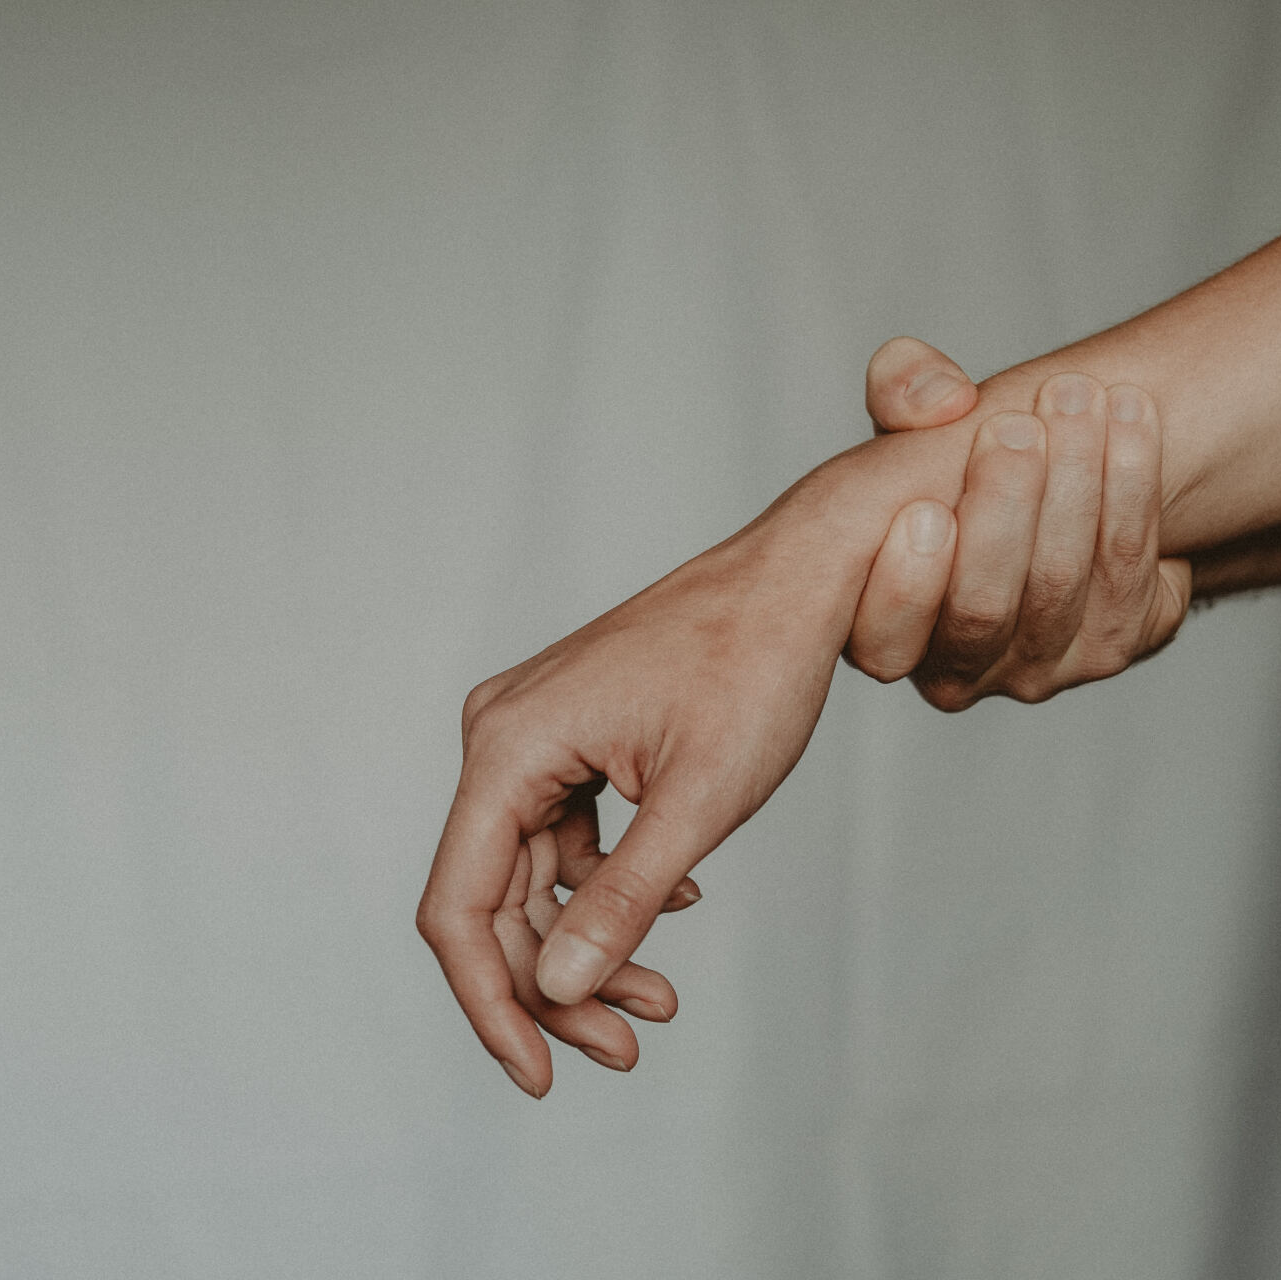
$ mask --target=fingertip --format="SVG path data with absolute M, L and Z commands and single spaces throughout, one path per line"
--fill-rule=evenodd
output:
M 976 438 L 975 449 L 991 449 L 997 447 L 1020 453 L 1039 449 L 1043 451 L 1045 444 L 1045 429 L 1039 418 L 1031 414 L 1014 411 L 1003 411 L 984 422 Z
M 533 1080 L 512 1062 L 505 1060 L 500 1060 L 500 1065 L 514 1084 L 524 1092 L 536 1100 L 540 1100 L 550 1090 L 550 1080 L 540 1088 Z
M 1109 421 L 1113 423 L 1155 425 L 1159 419 L 1154 400 L 1143 388 L 1130 384 L 1117 384 L 1107 388 L 1107 408 Z
M 909 504 L 899 512 L 895 519 L 902 522 L 903 535 L 910 550 L 918 555 L 932 557 L 945 551 L 954 539 L 956 531 L 955 513 L 944 503 L 930 499 L 923 499 Z
M 851 664 L 881 683 L 893 683 L 913 671 L 925 655 L 951 573 L 957 530 L 955 515 L 949 507 L 934 500 L 925 499 L 908 504 L 896 513 L 875 560 L 858 605 L 847 651 Z
M 1108 418 L 1103 481 L 1103 508 L 1101 520 L 1101 539 L 1105 529 L 1111 536 L 1102 545 L 1124 558 L 1138 559 L 1155 551 L 1161 508 L 1161 462 L 1162 444 L 1159 420 L 1154 402 L 1141 388 L 1121 384 L 1108 389 Z
M 621 1073 L 627 1073 L 635 1066 L 639 1055 L 629 1061 L 618 1055 L 612 1054 L 605 1050 L 589 1045 L 578 1046 L 582 1053 L 597 1064 Z
M 671 983 L 659 972 L 632 962 L 626 962 L 596 991 L 597 999 L 607 1004 L 614 1005 L 636 1017 L 655 1022 L 666 1022 L 676 1015 L 679 1005 L 677 995 Z
M 630 997 L 618 1001 L 618 1007 L 636 1017 L 647 1021 L 665 1023 L 671 1020 L 675 1013 L 674 1009 L 670 1011 L 658 1002 L 644 999 L 639 997 Z
M 1087 374 L 1068 370 L 1048 376 L 1037 393 L 1036 413 L 1048 421 L 1051 417 L 1090 418 L 1101 416 L 1105 402 L 1104 388 L 1098 380 Z
M 900 429 L 926 428 L 949 424 L 964 416 L 974 407 L 978 398 L 978 389 L 962 372 L 948 368 L 933 368 L 920 371 L 904 385 L 902 392 L 903 407 Z
M 577 935 L 562 930 L 551 933 L 540 948 L 535 977 L 538 988 L 546 998 L 556 1004 L 567 1005 L 577 1004 L 591 996 L 608 976 L 611 969 L 609 958 L 605 951 Z
M 662 912 L 669 913 L 684 910 L 702 900 L 702 895 L 696 883 L 691 878 L 687 878 L 676 888 L 663 905 Z
M 946 425 L 964 416 L 977 404 L 978 390 L 960 367 L 937 349 L 915 338 L 897 337 L 883 344 L 873 355 L 868 366 L 866 384 L 866 401 L 869 414 L 878 425 L 889 432 Z

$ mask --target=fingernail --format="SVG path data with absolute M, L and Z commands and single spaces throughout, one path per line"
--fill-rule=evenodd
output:
M 1018 451 L 1025 450 L 1036 445 L 1040 438 L 1040 429 L 1036 420 L 1025 415 L 1017 414 L 1007 414 L 999 417 L 992 424 L 993 431 L 1000 443 L 1010 449 Z
M 686 888 L 678 890 L 674 896 L 683 903 L 691 904 L 701 900 L 702 896 L 700 892 Z
M 591 1059 L 601 1065 L 615 1071 L 625 1072 L 629 1069 L 622 1059 L 590 1046 L 580 1046 L 582 1052 Z
M 919 409 L 928 409 L 940 403 L 960 385 L 961 381 L 955 375 L 937 370 L 930 370 L 917 375 L 906 385 L 904 392 L 905 398 L 912 407 Z
M 1075 415 L 1085 413 L 1092 405 L 1095 392 L 1094 384 L 1090 379 L 1079 375 L 1063 375 L 1055 379 L 1050 392 L 1050 402 L 1055 409 L 1066 415 Z
M 544 945 L 537 964 L 537 983 L 545 996 L 556 1003 L 567 1004 L 577 1003 L 589 996 L 604 978 L 608 965 L 608 957 L 604 951 L 583 939 L 568 933 L 559 933 Z
M 666 1022 L 670 1021 L 670 1017 L 664 1008 L 656 1002 L 634 997 L 619 1001 L 619 1007 L 625 1011 L 637 1017 L 650 1021 Z
M 523 1091 L 535 1099 L 541 1099 L 543 1094 L 536 1090 L 531 1081 L 517 1068 L 512 1063 L 501 1059 L 500 1064 L 510 1079 Z
M 1109 404 L 1111 415 L 1117 422 L 1132 423 L 1142 421 L 1146 413 L 1145 397 L 1136 387 L 1121 385 L 1112 388 L 1109 393 Z
M 908 519 L 908 538 L 912 550 L 921 554 L 934 554 L 943 548 L 950 534 L 950 522 L 946 519 L 943 509 L 934 503 L 923 503 L 912 509 Z

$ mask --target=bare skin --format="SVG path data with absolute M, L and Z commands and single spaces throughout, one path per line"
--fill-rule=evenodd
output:
M 1161 559 L 1154 553 L 1160 503 L 1160 454 L 1148 446 L 1148 427 L 1156 421 L 1156 408 L 1146 393 L 1124 385 L 1107 390 L 1083 374 L 1055 374 L 1044 385 L 1036 406 L 1047 432 L 1045 459 L 995 442 L 970 454 L 965 491 L 954 515 L 941 508 L 930 517 L 960 530 L 939 547 L 913 546 L 910 523 L 925 504 L 911 504 L 894 518 L 861 597 L 845 656 L 853 665 L 883 682 L 909 675 L 925 699 L 941 710 L 957 712 L 994 693 L 1036 703 L 1078 684 L 1109 677 L 1169 643 L 1186 614 L 1191 592 L 1191 569 L 1187 559 Z M 925 429 L 964 416 L 979 394 L 956 364 L 925 343 L 903 337 L 887 343 L 874 355 L 868 370 L 868 409 L 881 430 Z M 943 394 L 925 406 L 905 393 L 924 379 L 925 388 Z
M 1179 597 L 1145 601 L 1157 552 L 1178 556 L 1264 535 L 1281 521 L 1281 360 L 1274 359 L 1281 326 L 1281 250 L 1274 244 L 1226 274 L 1117 329 L 987 380 L 971 410 L 951 425 L 881 436 L 818 467 L 743 530 L 532 659 L 478 686 L 464 709 L 464 759 L 459 785 L 419 910 L 419 925 L 481 1041 L 523 1089 L 539 1097 L 551 1086 L 551 1056 L 539 1027 L 626 1069 L 636 1061 L 635 1034 L 606 1001 L 643 1000 L 670 1015 L 675 998 L 661 978 L 623 967 L 660 910 L 678 900 L 689 870 L 770 796 L 807 744 L 886 536 L 901 509 L 920 502 L 956 509 L 966 491 L 987 493 L 985 456 L 1005 459 L 994 471 L 1025 467 L 1017 493 L 1035 493 L 1032 472 L 1046 473 L 1047 433 L 1039 412 L 1063 414 L 1045 386 L 1057 374 L 1084 373 L 1102 390 L 1109 439 L 1115 427 L 1128 443 L 1111 471 L 1126 500 L 1099 503 L 1119 514 L 1108 557 L 1141 566 L 1114 589 L 1144 625 L 1132 634 L 1103 636 L 1115 663 L 1127 648 L 1147 646 L 1182 617 Z M 639 808 L 610 857 L 596 857 L 593 797 L 605 778 Z M 1018 499 L 1005 515 L 1024 520 L 1023 554 L 1032 565 L 1045 479 L 1032 521 Z M 575 893 L 559 910 L 547 897 L 552 865 Z M 1122 412 L 1139 385 L 1149 388 L 1160 414 Z M 982 508 L 960 509 L 962 531 Z M 1009 617 L 1008 580 L 997 599 Z

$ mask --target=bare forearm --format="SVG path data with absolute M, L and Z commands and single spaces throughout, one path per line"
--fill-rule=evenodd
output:
M 1162 552 L 1178 555 L 1215 546 L 1281 524 L 1281 240 L 1277 240 L 1223 272 L 1143 314 L 1103 332 L 995 376 L 981 385 L 977 415 L 999 407 L 1030 407 L 1037 386 L 1052 373 L 1071 369 L 1090 374 L 1105 384 L 1127 382 L 1146 388 L 1157 401 L 1164 432 L 1163 469 Z

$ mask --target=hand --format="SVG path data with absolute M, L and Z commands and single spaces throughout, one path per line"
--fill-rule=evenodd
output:
M 463 771 L 420 908 L 418 924 L 480 1039 L 518 1085 L 537 1098 L 551 1086 L 551 1058 L 538 1026 L 619 1070 L 632 1067 L 639 1052 L 631 1027 L 603 1001 L 654 1021 L 675 1012 L 675 993 L 660 975 L 625 962 L 661 910 L 697 895 L 685 873 L 761 805 L 800 757 L 821 710 L 862 578 L 851 569 L 825 513 L 836 507 L 819 482 L 803 481 L 752 525 L 534 658 L 476 688 L 465 705 Z M 594 797 L 606 780 L 639 808 L 613 854 L 600 855 Z M 557 881 L 576 890 L 562 909 L 552 893 Z
M 493 929 L 516 985 L 520 1001 L 550 1033 L 575 1046 L 599 1064 L 620 1071 L 630 1070 L 639 1056 L 636 1039 L 627 1022 L 604 1006 L 613 1004 L 644 1021 L 668 1022 L 678 1009 L 675 991 L 662 975 L 633 963 L 624 963 L 600 988 L 596 996 L 569 1008 L 556 1005 L 542 997 L 533 980 L 535 958 L 542 941 L 562 910 L 555 893 L 556 884 L 576 890 L 605 858 L 599 849 L 599 831 L 595 798 L 604 785 L 604 779 L 573 788 L 559 822 L 521 842 L 508 892 L 493 922 Z M 662 906 L 661 911 L 677 911 L 694 904 L 701 896 L 694 882 L 686 876 Z M 536 1098 L 542 1094 L 513 1063 L 502 1063 L 517 1085 Z
M 883 681 L 909 674 L 926 700 L 942 710 L 958 711 L 993 693 L 1037 703 L 1070 686 L 1111 676 L 1169 642 L 1186 614 L 1192 581 L 1187 561 L 1158 559 L 1161 436 L 1155 406 L 1145 392 L 1123 385 L 1106 388 L 1082 374 L 1061 373 L 1046 379 L 1036 394 L 1035 411 L 1046 429 L 1043 443 L 1025 428 L 1006 433 L 1006 415 L 988 418 L 976 436 L 955 521 L 939 504 L 913 503 L 895 516 L 861 598 L 845 655 L 852 664 Z M 868 408 L 879 431 L 901 431 L 949 424 L 972 412 L 981 395 L 957 365 L 925 343 L 901 337 L 884 345 L 868 364 Z M 989 398 L 981 406 L 985 415 L 1000 405 Z

